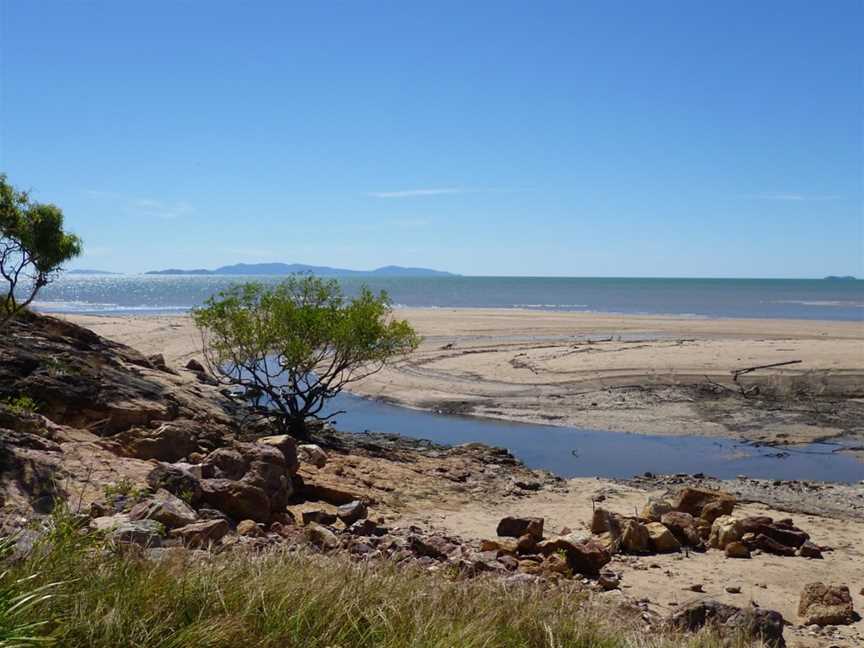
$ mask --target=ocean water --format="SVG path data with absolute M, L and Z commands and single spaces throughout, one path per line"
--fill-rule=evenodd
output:
M 548 278 L 542 277 L 400 277 L 396 278 L 345 278 L 339 280 L 347 294 L 354 294 L 364 284 L 375 291 L 386 289 L 394 304 L 411 307 L 486 307 L 636 314 L 665 314 L 697 317 L 814 319 L 864 321 L 864 281 L 749 279 Z M 42 291 L 34 307 L 43 312 L 68 312 L 102 314 L 165 313 L 183 312 L 201 304 L 207 297 L 237 282 L 249 281 L 276 282 L 285 277 L 110 275 L 66 275 Z

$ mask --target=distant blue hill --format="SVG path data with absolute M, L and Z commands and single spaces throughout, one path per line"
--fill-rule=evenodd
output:
M 71 269 L 65 271 L 65 274 L 82 275 L 117 275 L 121 273 L 92 269 Z
M 346 276 L 371 277 L 418 277 L 457 276 L 452 273 L 424 268 L 404 267 L 391 265 L 367 271 L 343 269 L 324 266 L 316 266 L 301 264 L 269 263 L 245 264 L 242 263 L 220 267 L 214 270 L 200 269 L 189 270 L 171 269 L 152 271 L 145 273 L 152 275 L 285 275 L 297 273 L 308 273 L 324 277 L 342 277 Z
M 856 277 L 850 275 L 844 276 L 836 276 L 832 275 L 824 278 L 825 280 L 834 281 L 855 281 Z

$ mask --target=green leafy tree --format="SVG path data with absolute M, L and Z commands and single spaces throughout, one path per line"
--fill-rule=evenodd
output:
M 0 273 L 6 285 L 0 296 L 0 327 L 33 301 L 40 290 L 53 281 L 62 268 L 62 264 L 80 254 L 82 249 L 81 242 L 77 236 L 63 231 L 63 212 L 55 205 L 32 202 L 27 192 L 17 190 L 7 182 L 6 174 L 0 174 Z
M 343 412 L 321 416 L 323 405 L 346 386 L 376 373 L 391 359 L 416 349 L 420 339 L 407 321 L 394 319 L 387 293 L 376 295 L 364 287 L 354 299 L 345 299 L 337 281 L 325 280 L 309 275 L 294 275 L 278 285 L 255 283 L 236 285 L 212 297 L 200 308 L 193 311 L 194 322 L 201 332 L 205 359 L 209 369 L 222 383 L 242 386 L 258 406 L 262 398 L 269 401 L 267 408 L 258 408 L 274 418 L 281 430 L 300 439 L 307 439 L 306 418 L 324 420 Z

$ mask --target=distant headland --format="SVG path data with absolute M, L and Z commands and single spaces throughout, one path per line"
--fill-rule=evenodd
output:
M 831 275 L 824 277 L 824 280 L 835 281 L 855 281 L 857 280 L 855 276 L 848 275 L 844 276 L 837 276 Z
M 371 270 L 354 270 L 337 268 L 325 266 L 315 266 L 302 264 L 264 263 L 248 264 L 240 263 L 212 269 L 199 269 L 185 270 L 176 268 L 146 272 L 145 274 L 152 275 L 285 275 L 297 273 L 310 273 L 318 276 L 331 277 L 360 276 L 395 277 L 430 277 L 459 276 L 452 273 L 431 269 L 390 265 Z

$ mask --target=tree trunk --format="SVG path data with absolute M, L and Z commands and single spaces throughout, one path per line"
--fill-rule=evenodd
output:
M 305 422 L 305 417 L 300 416 L 291 418 L 288 421 L 288 433 L 293 437 L 299 441 L 303 441 L 305 442 L 310 440 L 309 431 Z

